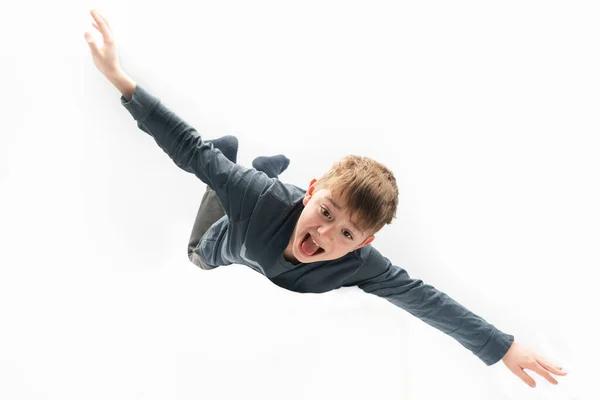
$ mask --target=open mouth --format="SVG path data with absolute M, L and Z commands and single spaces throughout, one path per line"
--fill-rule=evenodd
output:
M 308 231 L 299 245 L 299 249 L 300 249 L 304 256 L 309 257 L 320 255 L 326 251 L 318 245 L 312 238 Z

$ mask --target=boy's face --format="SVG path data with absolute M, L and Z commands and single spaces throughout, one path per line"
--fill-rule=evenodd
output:
M 316 179 L 313 179 L 303 200 L 304 208 L 297 222 L 284 256 L 289 260 L 290 258 L 303 263 L 307 263 L 337 259 L 351 252 L 372 242 L 374 237 L 365 232 L 359 231 L 351 222 L 348 215 L 339 207 L 343 207 L 341 200 L 333 196 L 330 189 L 326 188 L 315 190 Z

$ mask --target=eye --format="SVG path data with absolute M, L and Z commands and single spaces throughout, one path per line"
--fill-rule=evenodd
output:
M 321 207 L 321 212 L 327 219 L 331 219 L 331 215 L 327 209 L 323 207 Z M 344 231 L 343 233 L 345 237 L 353 240 L 353 238 L 352 234 L 348 231 Z

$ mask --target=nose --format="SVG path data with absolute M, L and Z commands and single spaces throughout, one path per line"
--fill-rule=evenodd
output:
M 319 238 L 327 243 L 331 242 L 331 238 L 334 230 L 335 230 L 335 226 L 332 224 L 326 224 L 328 225 L 323 225 L 318 228 L 317 231 L 319 234 Z

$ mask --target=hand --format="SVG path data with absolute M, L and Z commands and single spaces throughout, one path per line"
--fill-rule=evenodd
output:
M 530 349 L 514 341 L 513 343 L 505 355 L 502 360 L 505 364 L 512 372 L 523 380 L 527 384 L 532 387 L 536 386 L 535 381 L 523 370 L 526 368 L 536 372 L 553 384 L 559 384 L 556 380 L 549 372 L 554 374 L 563 376 L 568 374 L 562 370 L 562 367 L 555 366 L 544 359 L 535 353 Z
M 102 34 L 104 47 L 99 48 L 99 43 L 97 43 L 89 32 L 85 32 L 84 36 L 90 47 L 93 59 L 96 66 L 106 77 L 110 79 L 117 75 L 121 72 L 121 69 L 111 28 L 107 20 L 102 17 L 96 10 L 89 10 L 94 20 L 91 24 Z

